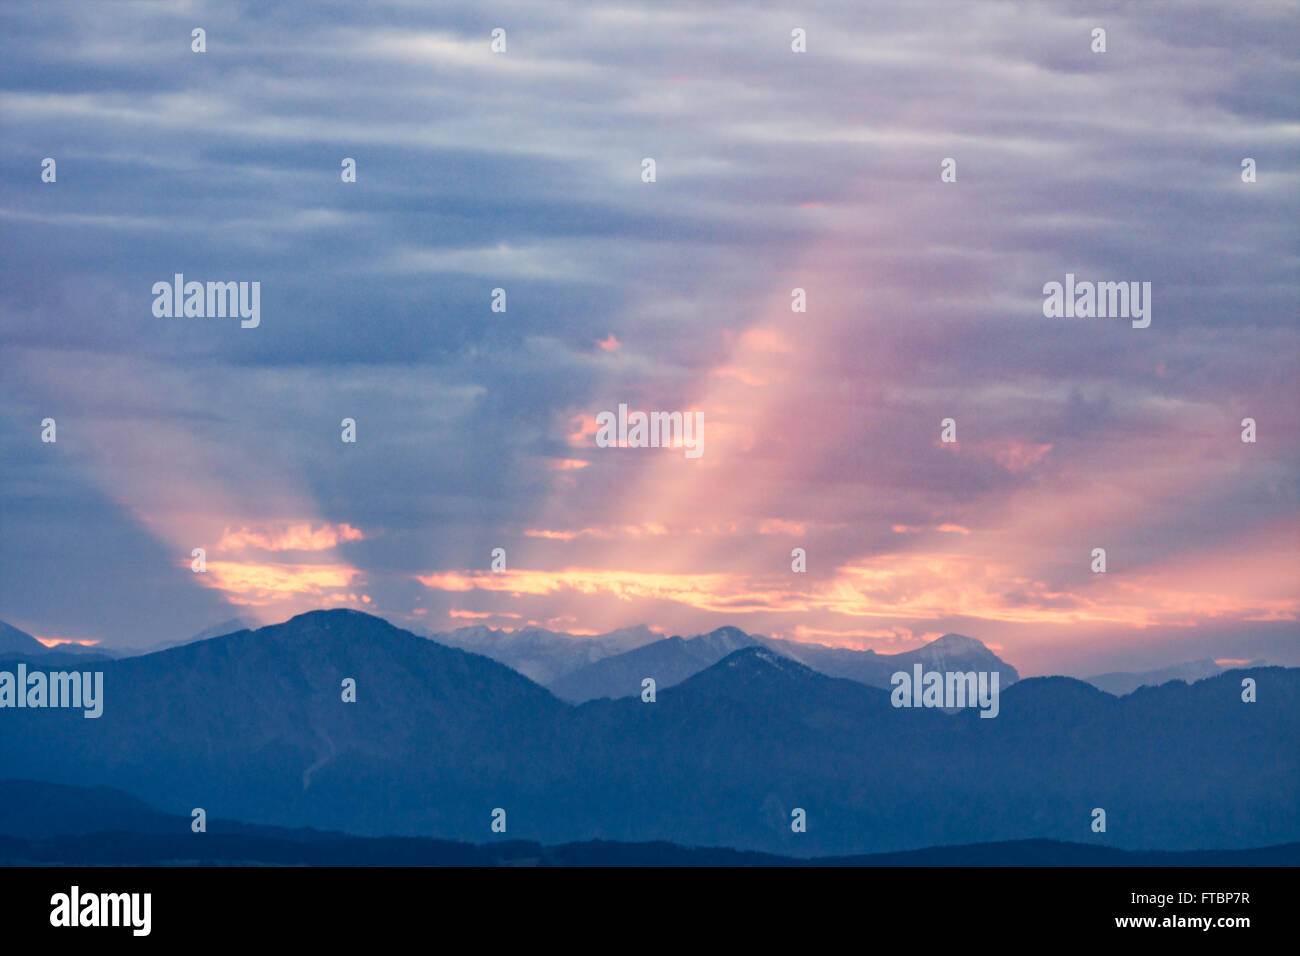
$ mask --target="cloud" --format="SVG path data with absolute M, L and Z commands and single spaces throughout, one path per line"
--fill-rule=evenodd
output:
M 250 547 L 270 551 L 319 551 L 332 549 L 344 542 L 363 540 L 365 536 L 358 530 L 345 523 L 336 526 L 324 525 L 314 530 L 310 524 L 304 523 L 264 531 L 251 530 L 246 527 L 233 531 L 228 529 L 217 543 L 216 550 L 222 552 L 230 550 L 239 551 Z
M 207 564 L 206 574 L 199 576 L 200 582 L 221 591 L 232 604 L 248 606 L 265 606 L 286 598 L 312 597 L 327 600 L 356 602 L 356 595 L 345 595 L 340 592 L 353 587 L 360 574 L 355 568 L 336 564 L 324 565 L 314 564 L 260 563 L 229 561 L 212 561 Z M 370 603 L 369 598 L 362 594 L 362 603 Z
M 452 594 L 476 594 L 473 611 L 601 629 L 645 621 L 686 632 L 749 614 L 788 634 L 877 642 L 974 621 L 1017 655 L 1146 640 L 1157 630 L 1294 620 L 1296 541 L 1267 532 L 1296 525 L 1300 444 L 1291 398 L 1300 371 L 1293 263 L 1300 240 L 1300 126 L 1293 117 L 1295 39 L 1282 4 L 1107 5 L 1108 54 L 1087 49 L 1094 8 L 1067 3 L 812 5 L 798 14 L 810 52 L 789 52 L 790 15 L 767 5 L 508 3 L 495 11 L 510 50 L 495 56 L 478 12 L 452 4 L 432 24 L 421 4 L 380 1 L 307 10 L 194 4 L 184 17 L 156 6 L 6 8 L 0 15 L 6 145 L 0 226 L 11 232 L 0 290 L 0 493 L 11 502 L 0 552 L 0 616 L 139 644 L 204 628 L 228 595 L 272 617 L 330 601 L 449 624 Z M 704 412 L 707 452 L 696 462 L 594 448 L 596 411 L 628 407 Z M 151 317 L 149 286 L 175 273 L 263 283 L 259 329 Z M 1043 319 L 1040 288 L 1066 274 L 1153 282 L 1153 326 Z M 90 529 L 113 548 L 121 578 L 81 576 L 70 601 L 40 585 Z M 201 545 L 221 572 L 177 580 L 177 562 Z M 48 414 L 60 421 L 57 447 L 39 446 L 32 430 Z M 189 20 L 207 22 L 209 53 L 189 52 Z M 487 578 L 488 548 L 508 549 L 511 572 Z M 1084 556 L 1105 545 L 1112 570 L 1093 580 Z M 40 184 L 36 161 L 57 157 L 59 182 Z M 1241 183 L 1238 164 L 1248 154 L 1259 162 L 1259 182 Z M 788 571 L 794 546 L 808 551 L 807 575 Z M 1259 443 L 1239 442 L 1245 416 L 1259 421 Z M 343 417 L 358 421 L 358 443 L 338 441 Z M 958 182 L 938 182 L 942 158 L 956 158 Z M 938 441 L 945 417 L 958 421 L 957 445 Z M 340 181 L 342 157 L 357 159 L 357 183 Z M 658 182 L 639 181 L 645 156 L 657 159 Z M 808 312 L 790 312 L 793 288 L 806 289 Z M 490 311 L 495 287 L 508 290 L 508 312 Z M 144 624 L 133 605 L 158 605 Z

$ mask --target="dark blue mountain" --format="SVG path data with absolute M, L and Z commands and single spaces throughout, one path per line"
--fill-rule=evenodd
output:
M 653 641 L 626 652 L 606 657 L 565 674 L 547 685 L 560 699 L 577 703 L 604 697 L 615 698 L 640 695 L 643 678 L 652 677 L 660 688 L 670 687 L 716 663 L 735 650 L 758 645 L 758 640 L 733 627 L 724 627 L 707 634 L 688 639 L 679 636 Z
M 7 658 L 11 656 L 36 655 L 44 655 L 48 650 L 45 645 L 40 643 L 35 637 L 0 620 L 0 657 Z
M 281 625 L 236 633 L 151 654 L 96 664 L 104 673 L 104 709 L 100 719 L 85 719 L 79 710 L 0 710 L 0 766 L 21 777 L 57 782 L 111 786 L 139 796 L 171 813 L 203 807 L 209 814 L 250 821 L 334 826 L 364 832 L 469 832 L 470 825 L 529 786 L 530 768 L 566 707 L 545 690 L 494 661 L 432 643 L 367 615 L 349 611 L 322 611 L 301 615 Z M 341 701 L 343 679 L 356 680 L 356 704 Z
M 115 787 L 181 818 L 202 806 L 212 818 L 371 835 L 421 836 L 478 843 L 498 838 L 554 844 L 603 840 L 725 847 L 795 856 L 845 856 L 953 845 L 1041 839 L 1142 850 L 1239 849 L 1300 841 L 1300 669 L 1254 668 L 1258 703 L 1240 701 L 1241 670 L 1191 684 L 1173 683 L 1116 698 L 1068 678 L 1028 679 L 1001 691 L 999 715 L 891 707 L 889 691 L 822 675 L 765 647 L 743 648 L 646 703 L 635 697 L 570 706 L 500 663 L 430 642 L 362 613 L 330 610 L 141 657 L 105 661 L 104 716 L 89 721 L 78 711 L 0 709 L 0 765 L 9 776 L 81 786 Z M 491 834 L 491 811 L 507 810 L 508 834 Z M 1092 808 L 1107 810 L 1107 833 L 1090 831 Z M 340 681 L 357 680 L 357 702 L 340 700 Z M 793 809 L 806 810 L 807 832 L 791 832 Z
M 81 667 L 95 661 L 114 657 L 113 653 L 98 647 L 89 647 L 73 644 L 61 644 L 49 649 L 33 636 L 0 620 L 0 665 L 20 661 L 40 661 L 42 668 Z
M 1211 659 L 1203 659 L 1157 669 L 1139 672 L 1112 672 L 1082 678 L 1087 682 L 1112 695 L 1123 696 L 1143 686 L 1159 686 L 1171 680 L 1180 680 L 1189 683 L 1219 674 L 1226 669 Z M 1263 661 L 1253 661 L 1249 666 L 1269 666 Z

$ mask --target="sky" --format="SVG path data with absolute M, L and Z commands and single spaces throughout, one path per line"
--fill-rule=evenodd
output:
M 726 624 L 773 636 L 895 653 L 952 631 L 978 638 L 1025 673 L 1085 674 L 1206 658 L 1300 664 L 1300 295 L 1300 56 L 1297 3 L 925 2 L 785 5 L 709 3 L 55 3 L 0 6 L 0 618 L 40 637 L 126 647 L 179 639 L 236 614 L 271 624 L 312 608 L 350 606 L 429 633 L 475 624 L 593 634 L 644 622 L 664 634 L 698 634 Z M 1076 279 L 1150 283 L 1151 322 L 1044 316 L 1044 285 Z M 155 316 L 153 286 L 180 273 L 188 280 L 260 282 L 260 320 Z M 703 449 L 598 447 L 596 417 L 619 407 L 701 414 Z

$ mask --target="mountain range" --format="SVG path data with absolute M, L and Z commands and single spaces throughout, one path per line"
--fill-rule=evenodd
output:
M 426 636 L 437 643 L 483 655 L 504 664 L 540 684 L 549 684 L 567 674 L 598 661 L 657 641 L 660 637 L 646 626 L 630 627 L 593 637 L 580 636 L 533 627 L 510 631 L 474 626 L 441 633 L 425 632 Z
M 1170 681 L 1181 681 L 1190 683 L 1222 673 L 1227 669 L 1213 660 L 1205 659 L 1142 672 L 1113 672 L 1082 678 L 1087 682 L 1110 694 L 1123 696 L 1145 686 L 1159 686 Z M 1256 660 L 1243 666 L 1250 667 L 1270 666 L 1266 661 Z
M 255 629 L 260 626 L 259 622 L 249 617 L 236 616 L 207 627 L 187 638 L 161 642 L 144 647 L 125 648 L 118 652 L 108 651 L 109 656 L 136 656 L 221 636 L 243 630 Z
M 168 814 L 188 817 L 192 809 L 253 825 L 319 828 L 366 836 L 419 836 L 477 843 L 492 839 L 492 810 L 507 811 L 507 838 L 554 844 L 599 840 L 721 847 L 803 857 L 895 852 L 934 846 L 1041 839 L 1138 850 L 1242 849 L 1300 841 L 1300 747 L 1300 669 L 1262 668 L 1224 673 L 1189 685 L 1177 681 L 1117 698 L 1071 678 L 1030 678 L 1002 689 L 999 717 L 890 706 L 890 692 L 858 681 L 825 676 L 767 646 L 744 646 L 660 692 L 654 704 L 627 696 L 572 705 L 501 663 L 412 634 L 359 611 L 310 612 L 279 625 L 234 633 L 137 657 L 104 660 L 104 711 L 98 720 L 61 709 L 0 710 L 0 763 L 6 775 L 47 783 L 120 789 Z M 1241 701 L 1241 679 L 1257 681 L 1257 703 Z M 1093 808 L 1107 810 L 1107 832 L 1091 831 Z M 346 678 L 356 681 L 356 701 L 345 703 L 341 689 Z M 790 828 L 795 809 L 806 811 L 806 833 Z
M 43 666 L 80 666 L 86 663 L 115 656 L 112 652 L 103 651 L 96 646 L 84 646 L 70 643 L 47 647 L 32 635 L 0 620 L 0 662 L 22 660 L 40 660 Z
M 765 647 L 827 676 L 844 678 L 881 688 L 891 688 L 891 676 L 900 670 L 911 673 L 914 663 L 922 663 L 927 670 L 998 671 L 1003 688 L 1019 679 L 1015 668 L 998 658 L 977 640 L 949 633 L 914 651 L 888 655 L 869 650 L 842 649 L 751 635 L 733 627 L 722 627 L 710 633 L 688 639 L 679 637 L 657 640 L 621 654 L 608 656 L 566 674 L 546 685 L 562 699 L 577 703 L 600 698 L 615 698 L 640 695 L 642 678 L 654 677 L 657 689 L 668 688 L 703 670 L 737 650 L 750 647 Z
M 639 695 L 643 676 L 655 676 L 658 687 L 668 687 L 711 665 L 731 651 L 746 646 L 767 646 L 828 676 L 842 677 L 881 687 L 890 687 L 890 676 L 916 662 L 941 670 L 998 670 L 1004 687 L 1020 678 L 1015 668 L 992 653 L 980 640 L 949 633 L 913 651 L 893 654 L 770 638 L 726 626 L 693 638 L 664 638 L 643 624 L 594 636 L 578 635 L 531 626 L 513 630 L 495 629 L 479 625 L 446 632 L 416 631 L 437 643 L 490 657 L 552 690 L 558 697 L 571 702 Z M 82 663 L 96 659 L 137 656 L 261 626 L 250 617 L 235 617 L 218 622 L 186 638 L 139 647 L 63 644 L 49 649 L 27 633 L 0 620 L 0 661 L 40 655 L 46 665 Z M 1224 672 L 1227 668 L 1208 658 L 1140 672 L 1112 672 L 1079 678 L 1108 693 L 1121 697 L 1143 686 L 1158 686 L 1174 679 L 1189 683 Z M 1243 667 L 1267 667 L 1270 663 L 1255 659 Z

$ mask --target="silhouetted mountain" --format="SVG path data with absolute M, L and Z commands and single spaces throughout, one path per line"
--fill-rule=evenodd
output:
M 366 866 L 962 866 L 1294 866 L 1300 863 L 1300 844 L 1231 851 L 1133 853 L 1108 847 L 1043 840 L 937 847 L 891 854 L 803 859 L 722 848 L 690 848 L 663 842 L 628 843 L 593 841 L 547 846 L 531 841 L 505 840 L 480 845 L 409 837 L 364 838 L 326 831 L 253 826 L 219 819 L 209 820 L 206 833 L 192 833 L 190 818 L 161 813 L 116 790 L 67 787 L 23 781 L 0 781 L 0 865 L 107 865 L 224 864 Z
M 642 678 L 653 677 L 658 688 L 669 687 L 714 664 L 737 649 L 757 645 L 756 639 L 733 627 L 725 627 L 688 640 L 678 636 L 657 640 L 624 653 L 608 657 L 566 674 L 547 684 L 554 694 L 564 700 L 579 702 L 606 697 L 613 698 L 640 695 Z
M 74 644 L 63 644 L 47 647 L 31 635 L 0 620 L 0 665 L 21 662 L 38 662 L 41 668 L 83 667 L 89 663 L 115 656 L 112 652 L 96 646 L 85 646 Z
M 1019 679 L 1017 669 L 998 657 L 978 640 L 958 634 L 947 634 L 917 649 L 896 654 L 880 654 L 874 651 L 833 648 L 815 644 L 767 638 L 762 639 L 766 645 L 828 676 L 846 678 L 876 687 L 890 688 L 892 675 L 900 671 L 911 672 L 914 663 L 921 663 L 926 670 L 951 671 L 997 671 L 1000 675 L 1000 686 L 1005 688 Z
M 121 656 L 137 656 L 201 641 L 241 631 L 254 629 L 260 626 L 255 619 L 248 617 L 233 617 L 210 626 L 187 638 L 177 640 L 160 642 L 147 647 L 123 649 Z
M 1087 677 L 1085 681 L 1108 693 L 1118 696 L 1124 696 L 1143 686 L 1158 686 L 1174 680 L 1190 683 L 1222 673 L 1225 669 L 1214 660 L 1206 659 L 1143 672 L 1114 672 Z M 1263 661 L 1252 661 L 1248 667 L 1265 667 L 1270 665 Z
M 1107 847 L 1043 840 L 933 848 L 895 853 L 802 859 L 726 848 L 688 848 L 665 842 L 635 843 L 590 841 L 549 846 L 532 841 L 511 841 L 482 845 L 414 837 L 366 838 L 309 831 L 311 836 L 264 836 L 228 832 L 148 834 L 112 831 L 83 835 L 29 839 L 0 836 L 0 866 L 192 866 L 197 865 L 490 867 L 494 866 L 685 867 L 777 866 L 782 867 L 1043 867 L 1292 867 L 1300 865 L 1300 843 L 1241 850 L 1173 852 L 1125 851 Z
M 43 655 L 48 649 L 45 645 L 29 634 L 0 620 L 0 655 L 7 658 L 11 656 L 18 657 L 25 655 Z
M 842 686 L 838 682 L 830 681 L 807 666 L 762 646 L 750 646 L 728 654 L 704 676 L 697 680 L 686 680 L 682 686 L 689 692 L 701 692 L 718 697 L 748 702 L 773 693 L 793 694 L 802 697 L 826 693 L 827 689 Z
M 886 656 L 870 650 L 839 649 L 747 634 L 731 626 L 700 636 L 688 639 L 677 637 L 660 640 L 628 652 L 606 658 L 565 675 L 547 685 L 560 698 L 573 702 L 640 695 L 643 678 L 654 678 L 659 689 L 670 687 L 701 671 L 737 649 L 748 646 L 766 646 L 786 658 L 796 660 L 826 676 L 846 678 L 877 687 L 890 688 L 892 675 L 899 671 L 911 672 L 914 664 L 920 662 L 927 670 L 998 671 L 1003 688 L 1019 679 L 1015 668 L 998 658 L 978 640 L 950 633 L 916 650 Z
M 281 625 L 237 633 L 144 656 L 104 662 L 104 712 L 99 719 L 85 719 L 79 710 L 0 711 L 0 765 L 42 780 L 115 786 L 176 813 L 203 806 L 210 814 L 261 822 L 343 826 L 371 832 L 435 829 L 464 832 L 497 803 L 480 810 L 482 801 L 506 799 L 526 787 L 534 752 L 566 708 L 548 692 L 499 663 L 422 639 L 373 617 L 348 610 L 303 614 Z M 357 703 L 342 702 L 341 681 L 355 679 Z
M 431 642 L 354 611 L 330 611 L 136 658 L 104 662 L 104 715 L 87 721 L 78 710 L 0 710 L 0 766 L 34 780 L 120 789 L 182 819 L 201 806 L 211 818 L 374 835 L 420 835 L 477 843 L 499 837 L 553 844 L 605 840 L 730 847 L 806 858 L 1038 839 L 1160 850 L 1264 846 L 1300 841 L 1300 747 L 1300 669 L 1267 668 L 1230 672 L 1190 685 L 1173 683 L 1117 698 L 1068 677 L 1025 679 L 1002 691 L 998 716 L 890 706 L 890 692 L 851 680 L 828 678 L 763 646 L 743 648 L 645 703 L 635 697 L 570 706 L 500 663 Z M 509 837 L 492 836 L 491 813 L 506 809 Z M 1256 680 L 1258 702 L 1241 702 L 1241 678 Z M 356 678 L 357 702 L 340 700 L 340 681 Z M 1108 813 L 1105 834 L 1089 829 L 1096 806 Z M 806 811 L 806 833 L 790 829 L 795 809 Z
M 483 655 L 506 665 L 538 683 L 547 684 L 566 674 L 607 657 L 625 652 L 657 640 L 659 636 L 645 626 L 625 628 L 595 637 L 586 637 L 528 627 L 513 631 L 498 630 L 482 626 L 458 628 L 448 633 L 427 633 L 429 638 L 439 643 Z
M 1270 696 L 1269 708 L 1240 701 L 1240 673 L 1191 686 L 1172 685 L 1119 700 L 1078 681 L 1062 678 L 1022 680 L 1001 694 L 999 717 L 986 720 L 970 709 L 951 715 L 938 710 L 893 708 L 887 691 L 820 675 L 752 649 L 738 653 L 643 705 L 637 698 L 587 703 L 576 711 L 585 721 L 574 760 L 593 769 L 587 776 L 586 797 L 602 807 L 600 836 L 633 842 L 668 837 L 674 842 L 829 855 L 1037 837 L 1149 848 L 1235 847 L 1294 841 L 1300 833 L 1300 813 L 1287 795 L 1300 781 L 1300 753 L 1286 744 L 1299 730 L 1300 671 L 1276 669 L 1251 672 Z M 1108 811 L 1108 832 L 1092 834 L 1089 815 L 1096 806 Z M 807 833 L 791 833 L 791 811 L 807 810 Z M 614 757 L 611 740 L 624 741 L 625 758 Z M 1187 746 L 1188 726 L 1197 728 L 1197 747 Z
M 117 830 L 135 833 L 178 833 L 189 826 L 181 818 L 164 815 L 143 801 L 113 788 L 103 787 L 91 788 L 23 780 L 0 780 L 0 835 L 34 840 L 55 836 L 72 836 Z

